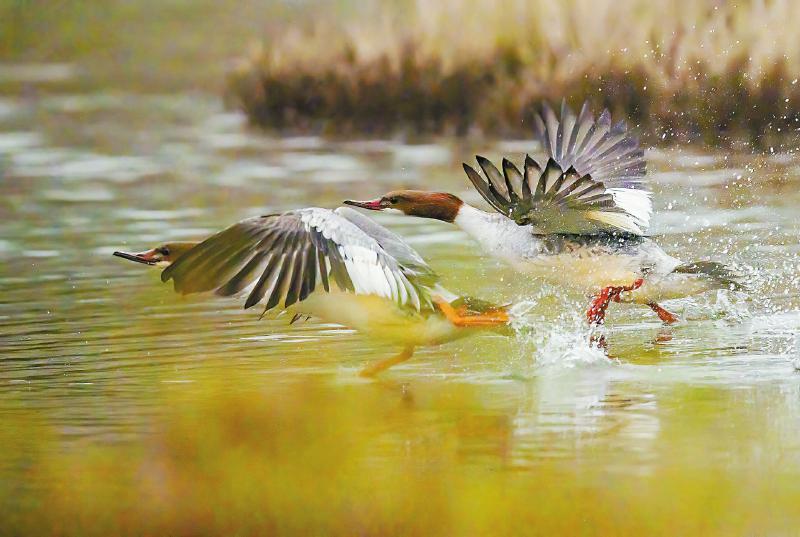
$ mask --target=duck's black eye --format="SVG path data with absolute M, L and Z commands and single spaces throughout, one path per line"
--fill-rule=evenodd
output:
M 170 254 L 170 252 L 168 248 L 164 247 L 157 249 L 157 252 L 164 256 L 169 256 Z
M 399 202 L 399 198 L 397 197 L 391 197 L 390 196 L 389 201 L 392 204 L 396 204 Z

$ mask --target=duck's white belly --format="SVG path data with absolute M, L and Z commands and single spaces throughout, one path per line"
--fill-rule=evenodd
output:
M 558 255 L 541 255 L 530 258 L 517 258 L 508 260 L 515 269 L 553 284 L 569 288 L 580 292 L 593 293 L 607 286 L 621 286 L 630 285 L 637 279 L 641 277 L 638 260 L 632 256 L 610 255 L 596 255 L 581 257 L 577 257 L 573 254 L 562 254 Z
M 634 292 L 622 294 L 621 301 L 644 304 L 687 297 L 722 287 L 708 278 L 695 274 L 685 274 L 671 273 L 661 277 L 657 276 L 646 279 L 643 285 Z
M 645 274 L 642 270 L 641 257 L 625 255 L 594 255 L 576 258 L 572 255 L 551 255 L 518 261 L 517 270 L 537 276 L 553 284 L 564 286 L 588 294 L 593 294 L 608 286 L 630 286 L 641 277 L 644 281 L 638 289 L 624 293 L 621 297 L 622 301 L 643 304 L 686 297 L 717 288 L 709 278 L 696 274 L 681 274 L 670 271 L 678 261 L 664 254 L 664 266 L 670 270 L 667 274 L 651 271 Z
M 609 242 L 608 238 L 552 235 L 538 235 L 528 226 L 519 226 L 511 220 L 499 214 L 492 214 L 464 205 L 454 222 L 475 239 L 490 256 L 504 260 L 518 271 L 546 282 L 592 295 L 607 286 L 630 286 L 639 278 L 645 278 L 645 283 L 639 290 L 627 295 L 630 301 L 645 303 L 655 299 L 692 294 L 706 289 L 696 281 L 682 282 L 670 277 L 671 271 L 679 264 L 678 260 L 668 255 L 652 240 L 631 241 L 620 237 L 620 244 Z M 684 282 L 689 287 L 681 287 Z
M 469 331 L 456 327 L 440 314 L 423 315 L 401 308 L 390 300 L 372 295 L 361 295 L 333 290 L 329 293 L 322 291 L 314 293 L 302 302 L 292 306 L 292 310 L 314 316 L 326 321 L 344 325 L 376 338 L 405 345 L 430 345 L 446 342 L 467 335 Z

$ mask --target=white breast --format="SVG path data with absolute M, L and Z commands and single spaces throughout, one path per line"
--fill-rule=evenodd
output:
M 536 242 L 528 229 L 518 225 L 508 218 L 500 214 L 488 213 L 463 203 L 454 221 L 455 224 L 467 233 L 480 244 L 484 251 L 494 257 L 500 258 L 513 265 L 536 255 L 538 250 Z

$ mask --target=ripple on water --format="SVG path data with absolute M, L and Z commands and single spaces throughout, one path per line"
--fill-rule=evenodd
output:
M 323 138 L 316 136 L 299 136 L 293 137 L 289 136 L 276 139 L 275 142 L 284 150 L 317 150 L 326 146 L 327 144 Z
M 134 221 L 157 221 L 161 222 L 167 220 L 172 220 L 195 217 L 201 214 L 205 211 L 200 208 L 184 208 L 165 210 L 154 210 L 142 209 L 122 208 L 117 211 L 117 214 L 120 219 Z
M 248 186 L 257 181 L 273 181 L 285 179 L 290 171 L 283 167 L 272 165 L 257 161 L 240 160 L 225 165 L 223 169 L 213 177 L 213 182 L 220 185 L 231 186 Z
M 33 177 L 56 178 L 68 180 L 106 180 L 114 182 L 130 182 L 145 176 L 155 175 L 162 172 L 162 167 L 145 157 L 104 155 L 63 148 L 44 148 L 31 151 L 21 151 L 13 153 L 11 161 L 11 174 L 22 177 Z
M 416 145 L 397 145 L 394 149 L 395 166 L 406 166 L 410 165 L 417 166 L 430 166 L 441 165 L 449 163 L 452 157 L 450 149 L 445 146 L 437 144 L 420 144 Z
M 32 148 L 37 147 L 43 144 L 43 138 L 40 133 L 23 131 L 21 132 L 0 132 L 0 154 L 7 153 L 15 153 Z
M 112 156 L 93 154 L 85 154 L 78 159 L 62 163 L 57 170 L 52 170 L 51 175 L 75 180 L 96 179 L 108 180 L 118 182 L 130 182 L 145 176 L 158 174 L 163 171 L 161 167 L 145 157 L 123 156 Z
M 19 100 L 10 98 L 0 97 L 0 121 L 2 121 L 13 118 L 22 112 L 22 106 Z
M 42 192 L 42 198 L 51 201 L 75 203 L 82 202 L 107 202 L 115 199 L 115 195 L 113 191 L 109 189 L 95 186 L 96 187 L 85 187 L 66 189 L 50 189 Z
M 316 171 L 328 172 L 345 171 L 351 171 L 359 169 L 363 166 L 356 157 L 352 156 L 333 153 L 301 153 L 289 152 L 282 155 L 281 160 L 284 166 L 292 172 L 302 173 Z

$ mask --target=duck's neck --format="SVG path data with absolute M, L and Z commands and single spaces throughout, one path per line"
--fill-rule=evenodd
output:
M 463 203 L 459 209 L 453 223 L 468 234 L 481 245 L 484 250 L 491 255 L 511 260 L 519 255 L 518 249 L 521 241 L 527 243 L 532 237 L 529 229 L 525 226 L 519 226 L 510 219 L 498 213 L 489 213 Z

